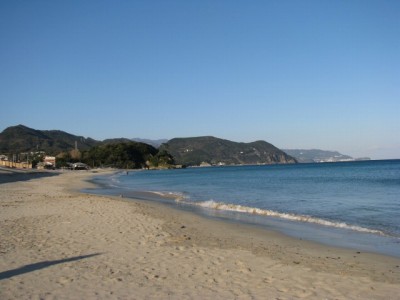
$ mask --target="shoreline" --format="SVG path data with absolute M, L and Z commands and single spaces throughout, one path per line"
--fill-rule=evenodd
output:
M 268 231 L 273 231 L 291 238 L 305 240 L 330 247 L 341 248 L 357 251 L 374 253 L 394 257 L 400 259 L 400 252 L 398 248 L 399 236 L 389 235 L 382 231 L 350 224 L 339 221 L 333 221 L 305 215 L 281 212 L 221 202 L 207 201 L 193 202 L 185 201 L 181 192 L 158 192 L 149 190 L 137 191 L 114 185 L 108 186 L 114 177 L 124 176 L 123 171 L 117 171 L 110 176 L 95 176 L 89 181 L 99 187 L 92 189 L 88 189 L 81 191 L 90 194 L 108 196 L 120 196 L 128 199 L 146 201 L 151 203 L 158 202 L 184 212 L 191 212 L 204 218 L 259 227 Z
M 400 292 L 400 259 L 388 256 L 332 247 L 293 238 L 252 225 L 209 219 L 187 211 L 182 211 L 161 203 L 80 193 L 81 189 L 94 186 L 88 180 L 99 173 L 77 171 L 61 173 L 57 176 L 1 184 L 0 210 L 1 234 L 0 254 L 3 258 L 0 263 L 0 299 L 30 298 L 35 296 L 66 299 L 79 298 L 116 298 L 137 299 L 158 297 L 176 299 L 211 298 L 275 298 L 304 298 L 395 299 Z M 25 266 L 26 272 L 19 270 Z

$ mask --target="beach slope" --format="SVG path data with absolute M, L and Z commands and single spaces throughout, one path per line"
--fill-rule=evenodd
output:
M 53 176 L 27 178 L 27 174 L 18 175 L 0 174 L 0 299 L 205 299 L 397 299 L 400 294 L 400 260 L 391 257 L 323 246 L 291 238 L 262 229 L 241 224 L 212 220 L 156 203 L 82 194 L 77 191 L 90 185 L 86 180 L 95 174 L 84 171 L 80 172 L 67 172 Z

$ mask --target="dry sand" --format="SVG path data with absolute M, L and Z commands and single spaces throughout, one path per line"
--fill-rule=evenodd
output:
M 291 238 L 259 228 L 233 223 L 216 221 L 178 210 L 159 204 L 100 196 L 87 195 L 72 191 L 90 185 L 83 180 L 94 174 L 81 171 L 46 177 L 36 175 L 0 173 L 0 299 L 302 299 L 400 299 L 400 260 L 395 258 L 324 246 Z

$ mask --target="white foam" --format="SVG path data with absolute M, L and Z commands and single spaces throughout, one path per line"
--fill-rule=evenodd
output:
M 242 206 L 243 205 L 229 204 L 210 200 L 205 202 L 191 203 L 194 205 L 206 208 L 209 208 L 224 211 L 230 211 L 251 214 L 259 215 L 264 216 L 270 216 L 284 219 L 292 221 L 311 223 L 332 227 L 352 230 L 360 232 L 377 234 L 381 235 L 386 236 L 386 234 L 380 230 L 376 230 L 348 224 L 343 222 L 335 222 L 314 217 L 305 215 L 300 215 L 288 213 L 282 213 L 270 210 L 266 210 L 252 207 Z
M 115 175 L 114 175 L 110 177 L 111 181 L 112 182 L 118 184 L 120 184 L 120 179 L 119 181 L 120 176 L 121 175 L 117 174 Z
M 166 198 L 171 198 L 175 200 L 176 202 L 180 202 L 185 200 L 186 199 L 187 199 L 183 193 L 176 192 L 172 192 L 154 191 L 149 191 L 149 192 L 160 196 Z

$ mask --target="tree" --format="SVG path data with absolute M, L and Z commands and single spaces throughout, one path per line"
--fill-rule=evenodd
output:
M 104 145 L 96 146 L 82 153 L 82 161 L 94 167 L 104 167 L 127 168 L 131 169 L 149 167 L 169 164 L 173 163 L 173 158 L 165 151 L 160 153 L 157 149 L 152 146 L 143 143 L 135 142 L 124 142 L 120 143 L 106 144 Z

